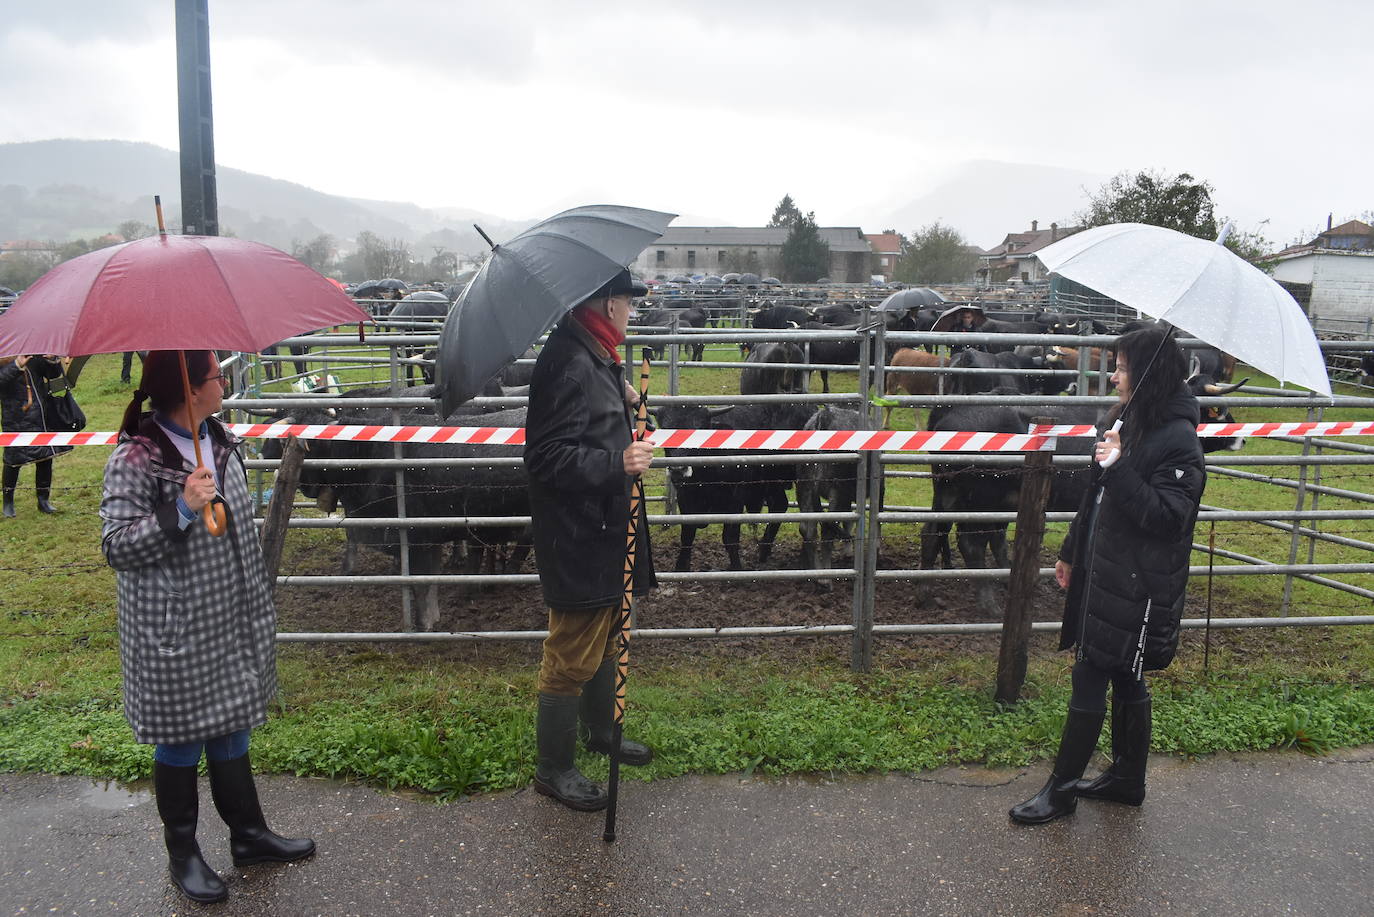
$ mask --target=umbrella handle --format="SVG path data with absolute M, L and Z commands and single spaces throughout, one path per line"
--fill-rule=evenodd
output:
M 191 393 L 188 369 L 184 349 L 178 352 L 182 377 L 187 426 L 194 447 L 197 469 L 206 467 L 203 460 L 198 431 L 194 430 L 195 424 L 191 414 Z M 227 530 L 227 516 L 221 500 L 216 499 L 203 508 L 202 513 L 206 528 L 212 536 L 219 537 L 223 536 Z
M 1121 453 L 1121 449 L 1114 449 L 1108 456 L 1100 461 L 1099 465 L 1104 469 L 1108 468 L 1120 458 Z M 1111 432 L 1119 432 L 1123 424 L 1123 420 L 1118 418 L 1110 429 Z
M 212 536 L 219 537 L 223 536 L 227 530 L 227 516 L 221 498 L 217 498 L 205 506 L 202 511 L 203 520 L 207 530 Z

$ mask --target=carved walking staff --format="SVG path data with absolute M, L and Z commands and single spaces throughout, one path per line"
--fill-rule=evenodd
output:
M 632 482 L 629 519 L 627 529 L 624 583 L 620 613 L 617 625 L 617 658 L 614 717 L 610 755 L 606 817 L 603 840 L 607 842 L 615 842 L 620 759 L 626 701 L 625 694 L 629 660 L 629 646 L 634 578 L 639 530 L 639 518 L 643 501 L 642 477 L 637 475 Z M 639 387 L 640 396 L 635 425 L 634 438 L 641 441 L 644 437 L 647 423 L 647 397 L 650 374 L 650 362 L 647 355 L 642 360 Z

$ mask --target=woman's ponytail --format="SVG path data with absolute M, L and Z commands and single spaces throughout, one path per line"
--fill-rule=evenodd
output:
M 121 431 L 131 435 L 136 435 L 142 413 L 142 403 L 149 396 L 141 389 L 135 389 L 132 399 L 125 409 L 121 426 Z

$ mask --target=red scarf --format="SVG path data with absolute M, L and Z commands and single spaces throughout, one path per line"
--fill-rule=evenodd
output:
M 572 317 L 601 345 L 618 364 L 622 361 L 618 348 L 625 335 L 617 329 L 608 317 L 592 308 L 579 308 L 572 311 Z

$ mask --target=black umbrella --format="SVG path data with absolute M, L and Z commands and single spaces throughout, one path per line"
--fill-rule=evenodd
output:
M 944 311 L 938 318 L 931 329 L 932 332 L 946 332 L 960 330 L 962 326 L 962 318 L 965 313 L 973 315 L 973 328 L 976 329 L 988 320 L 981 306 L 966 304 L 958 304 Z
M 708 275 L 700 281 L 700 285 L 707 286 L 718 286 L 723 284 L 723 280 L 720 276 L 714 275 Z
M 358 285 L 352 291 L 350 295 L 356 298 L 374 298 L 385 290 L 379 286 L 379 281 L 368 280 Z
M 750 286 L 757 286 L 761 283 L 761 279 L 758 274 L 752 273 L 742 273 L 739 277 L 738 282 L 743 285 Z
M 721 276 L 722 283 L 727 284 L 734 284 L 742 282 L 740 273 L 731 272 Z
M 782 281 L 776 277 L 768 276 L 761 279 L 761 283 L 765 285 L 776 286 L 782 285 Z
M 586 299 L 628 265 L 646 246 L 661 236 L 675 214 L 611 205 L 594 205 L 567 210 L 538 224 L 500 245 L 493 244 L 491 256 L 454 306 L 442 331 L 437 360 L 437 394 L 444 417 L 479 392 L 488 380 L 522 353 L 574 306 Z
M 375 282 L 380 289 L 391 291 L 398 291 L 405 292 L 409 290 L 409 286 L 405 282 L 395 278 L 386 278 Z
M 894 312 L 905 312 L 915 309 L 933 307 L 942 305 L 948 301 L 936 291 L 927 287 L 900 290 L 890 295 L 878 307 L 879 311 Z

